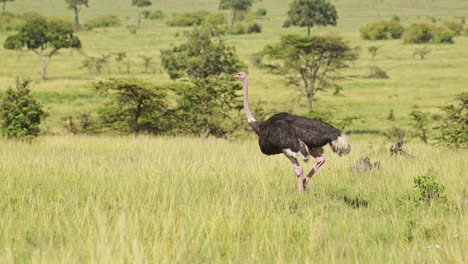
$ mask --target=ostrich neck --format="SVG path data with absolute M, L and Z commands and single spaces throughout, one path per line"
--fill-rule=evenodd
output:
M 244 110 L 246 114 L 247 119 L 249 123 L 256 122 L 256 120 L 253 116 L 249 108 L 248 97 L 248 81 L 246 77 L 243 81 L 243 90 L 244 106 Z

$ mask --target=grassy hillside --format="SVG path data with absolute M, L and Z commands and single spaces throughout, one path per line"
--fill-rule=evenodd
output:
M 370 21 L 399 15 L 403 24 L 430 18 L 445 19 L 465 15 L 468 8 L 466 1 L 461 0 L 437 1 L 367 1 L 347 0 L 335 2 L 339 15 L 338 27 L 316 28 L 312 32 L 330 32 L 343 35 L 354 46 L 360 46 L 362 50 L 360 58 L 347 73 L 352 77 L 342 83 L 344 89 L 341 96 L 332 96 L 332 91 L 319 94 L 315 105 L 320 112 L 333 111 L 337 117 L 359 115 L 363 118 L 349 129 L 356 131 L 382 131 L 393 126 L 407 127 L 410 121 L 408 115 L 414 109 L 436 112 L 438 106 L 446 104 L 456 94 L 466 89 L 468 66 L 468 37 L 457 37 L 454 45 L 427 45 L 431 52 L 425 61 L 413 57 L 414 50 L 422 46 L 406 45 L 399 41 L 385 41 L 373 42 L 361 40 L 358 33 L 361 26 Z M 49 80 L 43 83 L 39 77 L 40 65 L 35 53 L 25 53 L 18 62 L 16 52 L 0 49 L 2 64 L 0 71 L 0 90 L 13 85 L 15 76 L 29 76 L 35 80 L 34 91 L 49 110 L 52 132 L 63 133 L 62 120 L 66 116 L 86 112 L 91 112 L 98 106 L 100 99 L 90 92 L 91 84 L 100 79 L 119 76 L 115 62 L 99 76 L 79 68 L 85 55 L 97 56 L 114 52 L 125 51 L 131 58 L 132 75 L 158 83 L 166 83 L 170 81 L 159 65 L 156 74 L 142 74 L 143 68 L 139 55 L 153 56 L 159 64 L 159 51 L 183 40 L 174 36 L 188 29 L 167 27 L 164 21 L 152 21 L 144 20 L 136 35 L 131 35 L 125 26 L 136 24 L 136 9 L 125 0 L 91 1 L 91 7 L 81 11 L 82 22 L 100 15 L 114 14 L 120 17 L 123 23 L 121 27 L 80 32 L 79 36 L 83 43 L 83 48 L 80 52 L 65 50 L 52 59 L 48 72 Z M 283 79 L 256 68 L 251 63 L 252 55 L 268 44 L 276 42 L 281 35 L 294 32 L 304 34 L 307 30 L 300 28 L 281 29 L 288 7 L 286 2 L 277 0 L 257 2 L 252 9 L 265 8 L 269 11 L 266 18 L 259 20 L 263 27 L 262 34 L 227 36 L 228 43 L 235 46 L 240 57 L 248 63 L 251 83 L 251 100 L 255 102 L 262 99 L 268 107 L 280 110 L 291 109 L 300 114 L 306 111 L 305 101 L 301 99 L 296 88 L 287 86 Z M 53 0 L 39 1 L 25 0 L 8 3 L 7 10 L 16 13 L 35 11 L 47 16 L 72 17 L 72 12 L 66 9 L 63 0 Z M 150 10 L 160 9 L 166 14 L 203 10 L 218 12 L 216 0 L 204 1 L 155 1 Z M 363 78 L 372 62 L 367 47 L 373 45 L 382 46 L 374 63 L 388 72 L 389 80 L 370 80 Z M 393 108 L 396 118 L 396 122 L 386 122 L 385 118 Z M 0 31 L 0 44 L 11 33 Z
M 297 195 L 295 176 L 289 162 L 282 156 L 267 157 L 260 154 L 254 142 L 209 139 L 134 137 L 75 137 L 42 137 L 34 144 L 0 140 L 0 177 L 2 181 L 0 188 L 0 263 L 188 263 L 212 262 L 257 263 L 388 263 L 465 263 L 468 258 L 468 191 L 467 164 L 462 151 L 436 151 L 426 145 L 414 144 L 408 149 L 415 158 L 396 157 L 389 160 L 385 141 L 354 140 L 351 154 L 343 158 L 326 153 L 327 162 L 313 179 L 309 191 L 302 196 Z M 436 176 L 437 182 L 446 186 L 447 203 L 418 206 L 410 202 L 409 196 L 417 190 L 413 186 L 413 178 L 429 171 Z M 373 161 L 381 160 L 382 170 L 375 172 L 353 172 L 349 164 L 366 154 Z M 310 169 L 313 164 L 306 164 L 305 169 Z

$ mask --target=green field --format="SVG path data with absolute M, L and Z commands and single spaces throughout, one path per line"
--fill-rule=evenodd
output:
M 134 36 L 125 27 L 136 23 L 136 10 L 128 0 L 90 0 L 91 6 L 80 13 L 83 22 L 101 15 L 118 15 L 123 26 L 77 33 L 84 46 L 80 51 L 62 50 L 49 64 L 47 81 L 40 81 L 40 64 L 35 53 L 25 53 L 17 61 L 18 53 L 0 48 L 0 92 L 14 85 L 16 76 L 27 76 L 33 79 L 32 92 L 49 112 L 48 133 L 29 143 L 0 139 L 0 263 L 304 263 L 468 263 L 468 151 L 440 148 L 422 143 L 411 137 L 404 148 L 415 157 L 389 157 L 390 142 L 380 135 L 392 127 L 411 128 L 410 112 L 415 109 L 440 115 L 439 107 L 454 101 L 454 96 L 468 89 L 468 36 L 456 37 L 453 45 L 426 45 L 431 51 L 424 61 L 412 56 L 414 51 L 423 46 L 403 44 L 401 40 L 365 41 L 360 38 L 359 28 L 368 22 L 398 15 L 403 24 L 435 18 L 441 21 L 468 14 L 468 2 L 464 0 L 334 0 L 339 16 L 337 27 L 313 28 L 312 32 L 341 34 L 353 46 L 361 47 L 360 58 L 347 70 L 341 95 L 335 96 L 331 90 L 318 94 L 314 106 L 318 112 L 332 111 L 337 119 L 354 115 L 362 117 L 347 128 L 352 147 L 351 155 L 340 158 L 325 148 L 326 163 L 313 179 L 311 187 L 304 195 L 297 195 L 295 176 L 288 160 L 281 156 L 268 157 L 261 154 L 254 137 L 227 140 L 208 138 L 130 136 L 122 137 L 69 135 L 64 126 L 64 118 L 82 113 L 94 113 L 104 100 L 91 90 L 93 82 L 113 77 L 129 77 L 119 73 L 114 62 L 99 75 L 80 68 L 84 56 L 126 51 L 132 59 L 132 76 L 165 85 L 172 82 L 160 66 L 160 50 L 182 42 L 184 38 L 174 36 L 190 28 L 169 28 L 164 21 L 145 20 Z M 226 36 L 227 43 L 235 46 L 240 58 L 249 65 L 250 97 L 252 104 L 261 100 L 266 108 L 304 114 L 307 108 L 305 100 L 300 100 L 296 88 L 287 86 L 284 79 L 257 68 L 252 64 L 252 55 L 290 33 L 307 33 L 303 28 L 281 28 L 288 9 L 287 0 L 263 0 L 255 3 L 252 9 L 266 8 L 269 15 L 257 21 L 264 27 L 261 34 Z M 417 206 L 408 199 L 415 191 L 413 178 L 428 173 L 435 175 L 438 182 L 444 185 L 447 203 Z M 14 13 L 36 11 L 46 16 L 73 17 L 62 0 L 17 0 L 7 3 L 7 11 Z M 218 12 L 218 0 L 154 0 L 151 10 L 160 9 L 166 14 L 204 10 Z M 381 171 L 360 173 L 351 170 L 351 164 L 365 155 L 382 163 Z M 373 63 L 385 70 L 390 78 L 385 80 L 371 80 L 362 77 Z M 138 55 L 153 55 L 158 63 L 156 73 L 145 74 Z M 374 62 L 366 48 L 373 45 L 381 46 Z M 0 32 L 1 45 L 14 32 Z M 386 120 L 391 109 L 396 117 L 394 121 Z M 305 164 L 307 171 L 314 164 Z

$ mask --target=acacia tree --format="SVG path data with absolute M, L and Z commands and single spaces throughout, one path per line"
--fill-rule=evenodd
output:
M 109 128 L 115 131 L 131 133 L 139 133 L 143 132 L 156 134 L 166 131 L 166 126 L 165 117 L 168 113 L 167 108 L 168 105 L 166 100 L 167 94 L 165 90 L 147 82 L 132 78 L 125 78 L 121 79 L 111 79 L 108 81 L 100 81 L 94 85 L 95 90 L 102 94 L 110 97 L 111 99 L 107 106 L 101 110 L 100 116 L 104 126 Z
M 314 97 L 316 93 L 334 85 L 334 81 L 340 78 L 339 70 L 343 68 L 348 67 L 347 63 L 357 59 L 357 51 L 349 46 L 341 37 L 332 35 L 324 36 L 315 36 L 287 35 L 282 37 L 279 43 L 265 46 L 261 54 L 263 60 L 262 65 L 279 74 L 286 76 L 290 84 L 293 84 L 299 87 L 302 81 L 303 87 L 303 94 L 306 96 L 308 104 L 308 112 L 312 111 Z
M 308 31 L 308 36 L 310 36 L 310 30 L 313 26 L 320 25 L 324 26 L 331 25 L 336 25 L 337 21 L 337 12 L 333 4 L 332 4 L 326 0 L 294 0 L 290 5 L 288 13 L 288 19 L 284 22 L 283 26 L 288 27 L 292 25 L 302 27 L 307 27 Z
M 89 0 L 65 0 L 66 4 L 67 4 L 68 8 L 73 10 L 75 14 L 75 19 L 74 17 L 75 25 L 75 32 L 79 32 L 80 28 L 79 17 L 79 13 L 81 10 L 82 6 L 88 7 Z
M 132 2 L 131 2 L 133 6 L 137 6 L 138 20 L 138 25 L 142 24 L 141 23 L 141 17 L 142 11 L 139 9 L 142 8 L 147 7 L 152 5 L 152 4 L 151 0 L 132 0 Z
M 230 25 L 232 26 L 239 16 L 246 12 L 251 8 L 252 4 L 252 0 L 220 0 L 219 9 L 222 10 L 231 10 L 231 14 Z
M 468 148 L 468 92 L 464 92 L 456 96 L 457 104 L 455 105 L 452 104 L 441 108 L 445 113 L 444 117 L 441 124 L 435 128 L 438 132 L 438 136 L 436 138 L 438 144 L 442 145 L 451 146 L 459 148 Z
M 0 0 L 1 3 L 2 1 L 2 13 L 5 13 L 6 3 L 7 2 L 11 2 L 15 0 Z
M 29 19 L 24 26 L 20 28 L 17 34 L 8 36 L 4 43 L 4 48 L 8 49 L 24 51 L 25 50 L 29 50 L 37 54 L 42 64 L 41 76 L 42 80 L 46 80 L 46 73 L 48 64 L 53 56 L 61 49 L 68 48 L 81 48 L 81 43 L 77 36 L 73 36 L 73 26 L 65 21 L 61 20 L 50 20 L 48 21 L 42 17 L 34 17 L 36 18 Z
M 185 133 L 221 136 L 226 135 L 229 131 L 229 121 L 233 110 L 242 108 L 240 96 L 235 93 L 241 86 L 232 78 L 232 74 L 238 71 L 246 70 L 246 65 L 239 60 L 234 48 L 225 44 L 220 30 L 212 27 L 195 28 L 189 32 L 185 32 L 186 42 L 170 49 L 161 51 L 162 64 L 172 79 L 187 79 L 192 84 L 179 87 L 176 92 L 178 96 L 178 107 L 176 111 L 177 117 L 180 121 L 178 129 Z

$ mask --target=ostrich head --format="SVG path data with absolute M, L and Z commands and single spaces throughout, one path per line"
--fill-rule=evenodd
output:
M 242 81 L 243 81 L 245 80 L 247 76 L 245 72 L 240 72 L 235 75 L 233 77 Z

